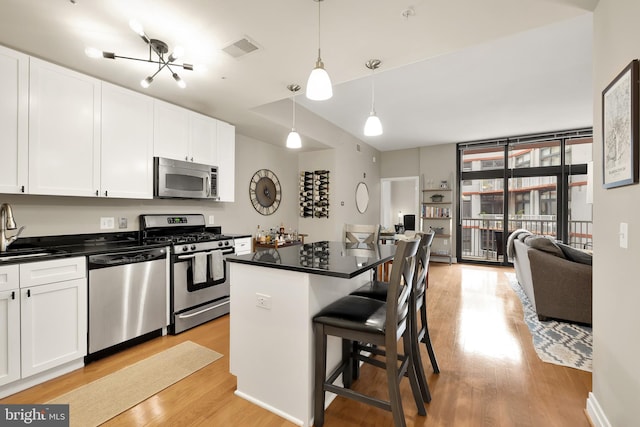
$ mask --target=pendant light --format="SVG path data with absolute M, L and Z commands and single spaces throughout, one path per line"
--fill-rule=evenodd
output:
M 321 59 L 320 38 L 320 3 L 324 0 L 312 0 L 318 2 L 318 57 L 315 66 L 310 75 L 307 84 L 306 95 L 308 99 L 321 101 L 329 99 L 333 96 L 331 80 L 327 72 L 324 68 L 324 64 Z
M 296 93 L 302 88 L 296 84 L 291 84 L 286 87 L 293 93 L 292 102 L 293 100 L 293 111 L 292 128 L 290 133 L 288 134 L 286 142 L 286 147 L 293 149 L 301 148 L 302 144 L 301 143 L 301 138 L 299 134 L 295 129 L 295 97 Z
M 383 133 L 382 126 L 381 122 L 377 115 L 375 111 L 375 97 L 374 74 L 376 69 L 380 67 L 381 61 L 377 59 L 371 59 L 365 64 L 367 68 L 372 69 L 372 97 L 371 110 L 370 114 L 365 123 L 364 128 L 364 136 L 378 136 Z

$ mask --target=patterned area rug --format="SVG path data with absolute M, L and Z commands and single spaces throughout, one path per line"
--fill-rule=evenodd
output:
M 537 315 L 522 288 L 518 282 L 514 273 L 505 273 L 511 286 L 522 302 L 525 320 L 532 335 L 536 352 L 542 361 L 592 372 L 592 331 L 590 327 L 552 320 L 542 322 L 538 320 Z

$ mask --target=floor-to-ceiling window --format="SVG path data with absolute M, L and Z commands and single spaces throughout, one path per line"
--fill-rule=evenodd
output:
M 538 234 L 546 235 L 566 242 L 574 247 L 591 248 L 591 206 L 586 201 L 587 163 L 591 161 L 592 145 L 592 129 L 581 129 L 570 131 L 458 144 L 458 161 L 459 201 L 457 259 L 464 261 L 484 261 L 496 263 L 506 263 L 505 244 L 510 233 L 518 229 L 526 229 Z

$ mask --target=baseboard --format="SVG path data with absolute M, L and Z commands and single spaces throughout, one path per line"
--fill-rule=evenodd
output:
M 0 398 L 6 397 L 27 389 L 52 379 L 73 371 L 84 367 L 84 361 L 80 358 L 66 363 L 57 367 L 48 370 L 31 376 L 24 379 L 20 379 L 0 387 Z
M 588 396 L 586 407 L 586 412 L 590 422 L 594 427 L 612 427 L 594 394 L 591 391 Z
M 301 420 L 264 402 L 253 397 L 240 391 L 236 390 L 234 392 L 235 395 L 269 411 L 299 426 L 304 426 L 304 422 Z

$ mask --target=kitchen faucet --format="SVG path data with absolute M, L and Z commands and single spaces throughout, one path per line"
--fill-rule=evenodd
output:
M 13 215 L 11 206 L 7 203 L 3 203 L 0 207 L 0 252 L 5 252 L 10 244 L 14 242 L 23 231 L 24 227 L 20 227 L 17 234 L 11 237 L 7 238 L 6 235 L 6 230 L 13 230 L 17 228 Z

